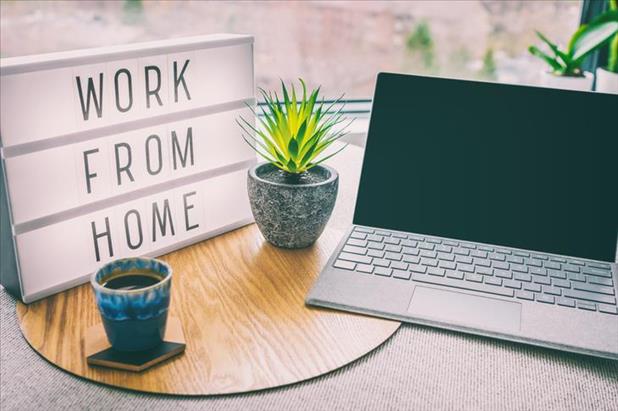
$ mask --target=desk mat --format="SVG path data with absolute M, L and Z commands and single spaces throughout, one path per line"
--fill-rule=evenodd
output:
M 236 393 L 266 389 L 298 382 L 330 372 L 351 362 L 366 354 L 388 339 L 401 326 L 398 322 L 304 306 L 304 298 L 344 232 L 327 229 L 315 245 L 303 250 L 281 250 L 266 242 L 253 224 L 161 257 L 174 268 L 170 314 L 181 320 L 187 344 L 184 354 L 139 373 L 88 366 L 82 339 L 87 329 L 100 321 L 90 284 L 86 284 L 29 305 L 17 303 L 17 314 L 22 332 L 31 347 L 47 360 L 64 370 L 81 377 L 104 384 L 146 392 L 185 395 L 207 395 Z

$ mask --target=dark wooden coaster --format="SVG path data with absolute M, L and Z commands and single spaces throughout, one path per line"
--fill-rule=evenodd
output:
M 85 351 L 88 364 L 137 372 L 144 370 L 183 352 L 186 346 L 181 324 L 177 318 L 173 317 L 169 317 L 167 323 L 165 338 L 162 344 L 149 350 L 134 352 L 126 352 L 114 350 L 110 345 L 107 339 L 102 323 L 96 325 L 89 328 L 86 333 L 85 340 Z

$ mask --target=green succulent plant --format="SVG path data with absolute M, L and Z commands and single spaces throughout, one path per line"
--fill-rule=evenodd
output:
M 341 102 L 341 98 L 325 106 L 324 101 L 318 102 L 320 87 L 313 90 L 308 94 L 305 82 L 299 78 L 302 88 L 302 96 L 298 99 L 295 87 L 292 83 L 290 94 L 284 82 L 281 80 L 283 100 L 281 101 L 276 93 L 267 92 L 262 88 L 258 89 L 264 100 L 264 104 L 259 106 L 261 116 L 249 105 L 255 117 L 259 122 L 259 126 L 255 126 L 241 116 L 236 121 L 241 128 L 244 140 L 263 158 L 285 172 L 296 174 L 302 173 L 330 158 L 345 148 L 347 144 L 328 155 L 324 155 L 325 150 L 333 143 L 347 134 L 346 129 L 350 122 L 344 127 L 335 127 L 345 121 L 343 117 L 343 104 L 334 112 L 330 111 Z
M 553 56 L 542 51 L 537 46 L 529 46 L 529 52 L 545 61 L 551 68 L 554 74 L 565 76 L 569 76 L 578 77 L 583 76 L 581 66 L 585 58 L 591 53 L 604 45 L 612 39 L 618 32 L 618 11 L 610 9 L 600 15 L 588 24 L 583 24 L 579 28 L 572 36 L 566 49 L 561 49 L 537 30 L 536 35 L 547 45 L 553 54 Z

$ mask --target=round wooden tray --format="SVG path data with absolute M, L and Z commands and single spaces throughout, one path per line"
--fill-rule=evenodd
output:
M 109 385 L 148 392 L 185 395 L 205 395 L 243 392 L 280 386 L 312 378 L 339 368 L 369 352 L 390 337 L 401 323 L 306 306 L 303 300 L 343 234 L 342 230 L 333 228 L 349 218 L 359 170 L 350 168 L 347 164 L 360 164 L 360 150 L 350 147 L 337 165 L 342 181 L 339 200 L 329 226 L 315 245 L 304 250 L 283 250 L 270 245 L 263 238 L 254 224 L 161 257 L 174 267 L 170 315 L 181 319 L 187 346 L 184 354 L 139 373 L 88 366 L 86 361 L 84 341 L 86 329 L 101 321 L 89 283 L 29 305 L 17 303 L 17 312 L 23 334 L 31 346 L 41 355 L 55 365 L 78 376 Z

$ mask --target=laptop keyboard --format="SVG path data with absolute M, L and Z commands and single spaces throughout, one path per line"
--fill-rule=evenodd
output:
M 618 316 L 618 310 L 611 266 L 607 264 L 483 245 L 419 235 L 370 229 L 365 227 L 355 227 L 333 264 L 336 268 L 353 271 L 365 275 L 373 275 L 456 288 L 541 303 L 598 312 Z

